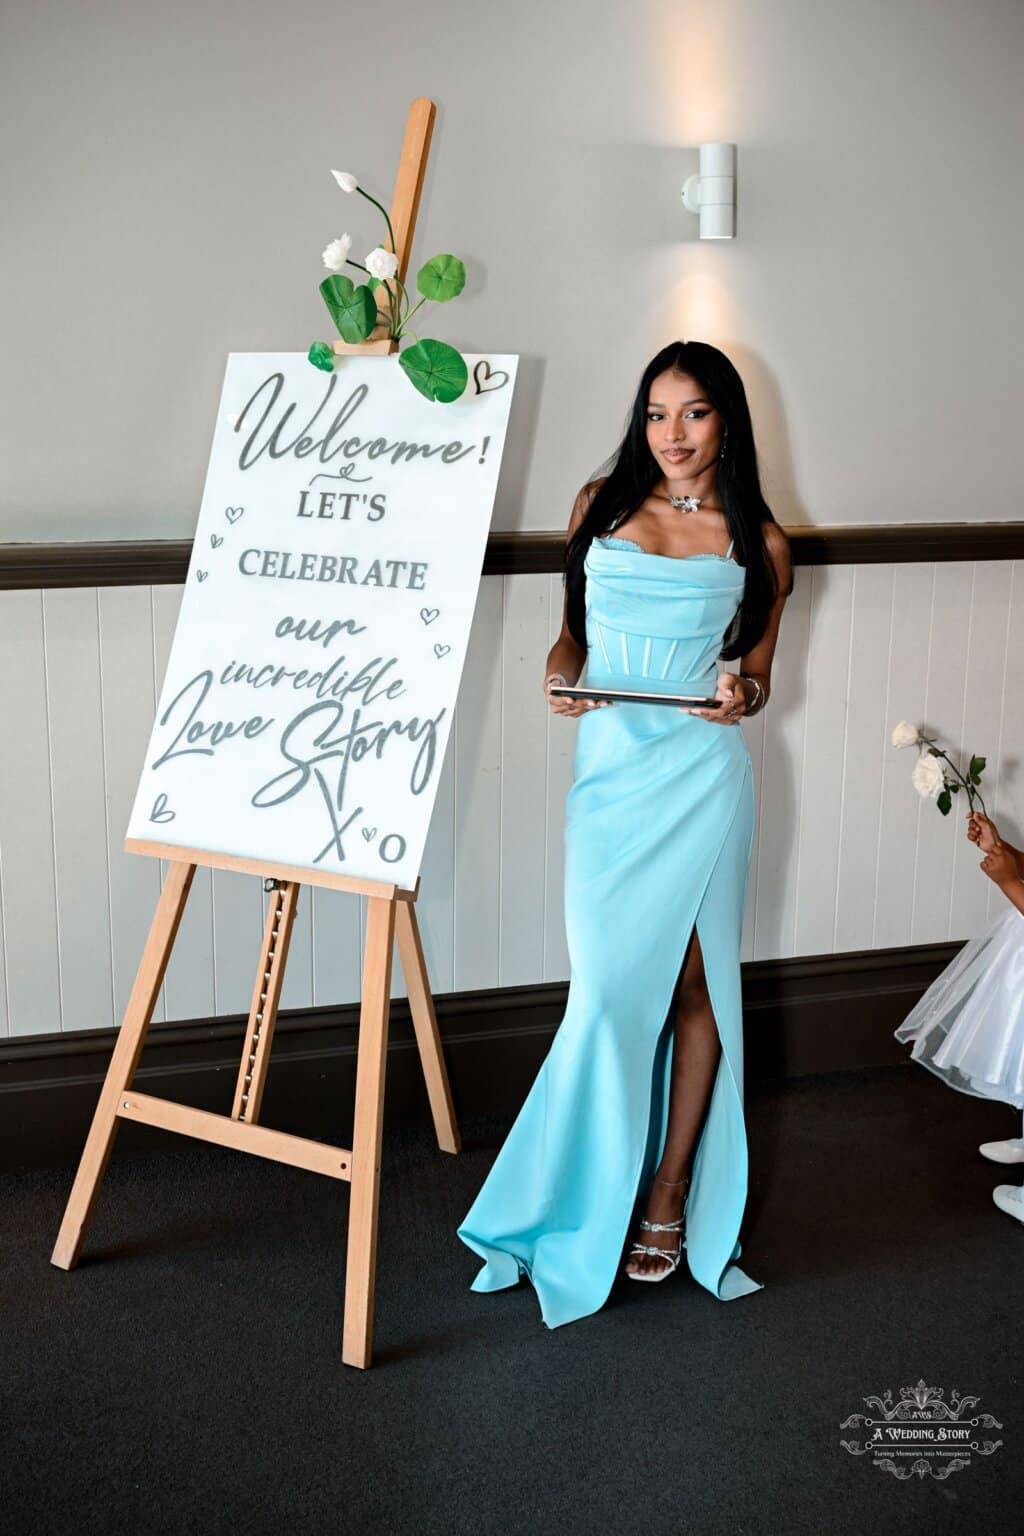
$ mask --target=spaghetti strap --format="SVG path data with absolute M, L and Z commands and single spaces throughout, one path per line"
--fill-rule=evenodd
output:
M 728 548 L 726 552 L 726 558 L 730 558 L 732 553 L 734 542 L 731 538 Z

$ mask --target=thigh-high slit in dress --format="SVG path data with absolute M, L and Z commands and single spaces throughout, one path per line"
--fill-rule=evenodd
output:
M 608 1298 L 638 1208 L 660 1159 L 667 1131 L 673 1038 L 670 1008 L 694 926 L 722 1050 L 692 1166 L 686 1213 L 686 1256 L 692 1277 L 722 1301 L 763 1288 L 735 1263 L 748 1186 L 748 1156 L 744 1114 L 740 952 L 744 899 L 754 828 L 752 764 L 742 731 L 670 707 L 629 702 L 594 709 L 579 716 L 572 784 L 566 800 L 564 901 L 570 977 L 566 1010 L 542 1066 L 457 1236 L 484 1260 L 471 1289 L 488 1292 L 514 1285 L 524 1273 L 535 1288 L 544 1322 L 553 1328 L 598 1310 Z M 742 598 L 746 572 L 730 555 L 655 555 L 625 538 L 594 538 L 586 554 L 587 684 L 655 691 L 666 688 L 713 696 L 722 641 Z

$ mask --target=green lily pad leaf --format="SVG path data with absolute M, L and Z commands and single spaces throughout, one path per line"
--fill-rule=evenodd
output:
M 466 275 L 464 263 L 452 254 L 441 254 L 432 258 L 420 268 L 417 274 L 417 287 L 420 293 L 429 300 L 445 302 L 457 296 L 464 288 Z
M 320 290 L 332 318 L 336 320 L 335 310 L 345 304 L 351 303 L 355 289 L 355 285 L 351 278 L 344 274 L 333 274 L 320 284 Z
M 310 362 L 316 367 L 325 371 L 334 372 L 334 354 L 330 344 L 318 340 L 311 346 L 307 355 Z
M 351 344 L 361 343 L 369 337 L 377 321 L 377 305 L 373 294 L 367 285 L 355 286 L 350 278 L 343 274 L 332 274 L 320 283 L 320 292 L 343 340 Z
M 376 277 L 371 275 L 367 280 L 366 286 L 373 292 L 376 292 L 378 287 L 382 286 L 382 280 Z
M 450 345 L 429 338 L 400 351 L 398 361 L 415 387 L 429 400 L 449 403 L 460 397 L 465 390 L 468 379 L 468 369 L 462 355 Z

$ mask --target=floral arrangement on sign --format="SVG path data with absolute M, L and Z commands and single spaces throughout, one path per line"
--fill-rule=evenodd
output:
M 929 737 L 917 726 L 902 720 L 892 731 L 891 744 L 899 749 L 917 745 L 920 750 L 912 772 L 912 783 L 922 797 L 934 799 L 941 814 L 947 815 L 951 808 L 951 795 L 960 791 L 961 787 L 966 791 L 969 807 L 972 812 L 977 798 L 982 814 L 987 815 L 979 787 L 986 762 L 986 757 L 972 755 L 966 776 L 959 770 L 944 750 L 936 744 L 936 738 Z M 946 768 L 937 759 L 945 759 Z
M 378 209 L 385 221 L 389 246 L 378 245 L 368 253 L 363 264 L 350 258 L 352 238 L 346 231 L 323 250 L 323 260 L 332 275 L 320 282 L 320 293 L 343 340 L 353 345 L 366 341 L 382 321 L 389 339 L 401 342 L 410 330 L 409 321 L 425 301 L 448 302 L 462 292 L 466 277 L 464 263 L 452 254 L 435 255 L 420 268 L 415 281 L 421 299 L 411 307 L 407 290 L 397 274 L 398 264 L 394 234 L 388 212 L 350 173 L 331 170 L 335 181 L 345 194 L 357 192 Z M 467 364 L 457 349 L 445 343 L 411 333 L 416 341 L 398 353 L 398 362 L 416 389 L 431 400 L 447 403 L 461 397 L 468 380 Z M 329 342 L 317 341 L 308 349 L 309 362 L 326 372 L 334 370 L 335 354 Z M 343 271 L 347 264 L 367 274 L 367 281 L 357 284 Z M 387 308 L 382 311 L 378 304 L 377 289 L 386 289 Z

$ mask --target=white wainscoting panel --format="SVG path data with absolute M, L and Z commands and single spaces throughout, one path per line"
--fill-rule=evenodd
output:
M 1024 561 L 799 567 L 780 631 L 769 708 L 743 726 L 753 761 L 757 817 L 743 925 L 743 958 L 766 959 L 967 938 L 995 916 L 1006 899 L 978 869 L 979 855 L 963 836 L 964 796 L 956 796 L 948 819 L 916 795 L 909 780 L 916 753 L 890 747 L 890 730 L 900 718 L 918 722 L 955 751 L 985 754 L 984 801 L 1012 842 L 1024 845 L 1024 722 L 1017 666 L 1024 653 Z M 161 862 L 124 853 L 122 843 L 179 608 L 181 586 L 0 592 L 0 708 L 6 727 L 0 762 L 0 1036 L 108 1027 L 122 1017 L 165 871 Z M 434 992 L 568 980 L 562 889 L 564 800 L 571 783 L 577 724 L 550 715 L 540 689 L 546 654 L 561 626 L 563 593 L 559 574 L 483 578 L 466 666 L 424 858 L 418 913 Z M 177 1021 L 248 1010 L 267 899 L 256 878 L 198 869 L 154 1017 Z M 283 997 L 285 1008 L 349 1003 L 358 999 L 366 900 L 305 886 L 300 896 Z M 393 991 L 406 995 L 396 954 Z
M 43 617 L 43 594 L 32 590 L 0 594 L 0 648 L 5 662 L 0 670 L 0 718 L 4 723 L 4 748 L 0 753 L 0 867 L 3 902 L 2 919 L 4 995 L 0 1005 L 5 1032 L 17 1035 L 62 1028 L 60 961 L 50 758 L 50 739 Z M 76 1027 L 72 1016 L 66 1027 Z

